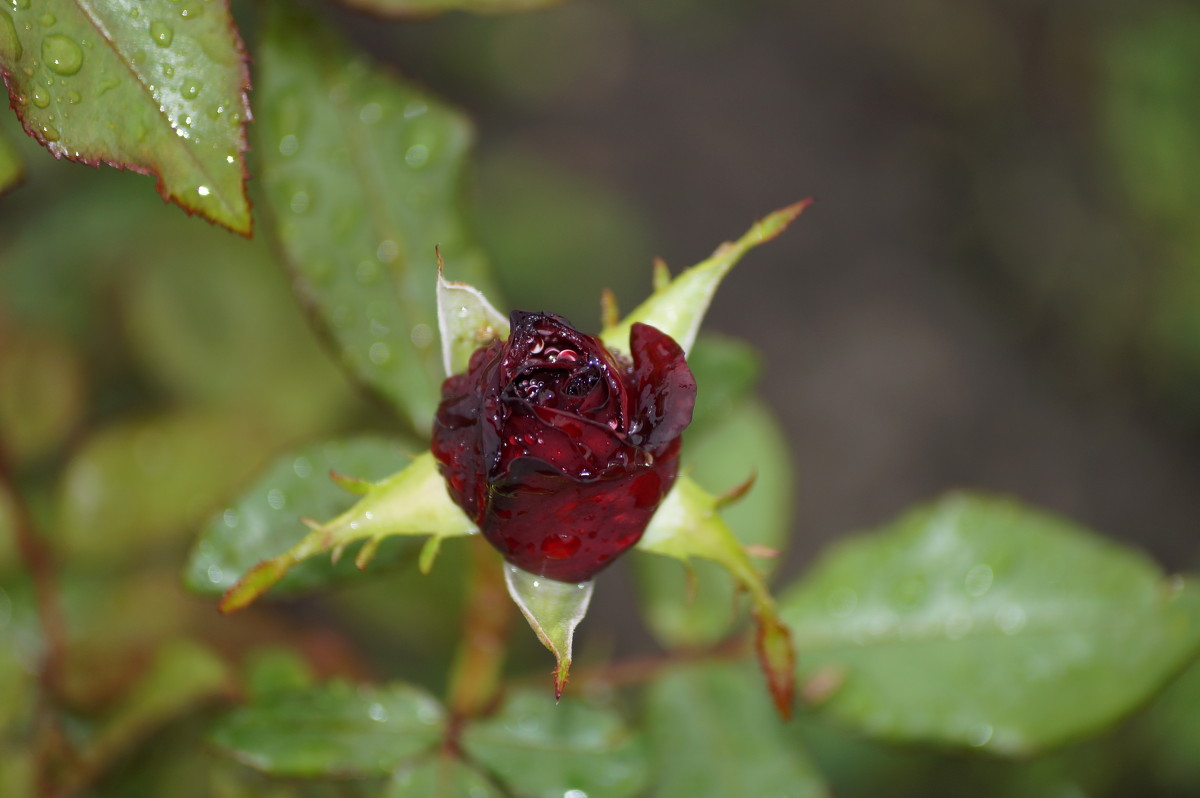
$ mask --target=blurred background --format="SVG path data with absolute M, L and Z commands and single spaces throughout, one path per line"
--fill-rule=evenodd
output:
M 1145 549 L 1171 569 L 1196 566 L 1200 489 L 1200 10 L 1192 3 L 1149 0 L 1077 3 L 1024 0 L 741 0 L 575 0 L 544 12 L 493 18 L 454 15 L 429 21 L 386 23 L 329 6 L 321 8 L 353 41 L 474 116 L 479 131 L 471 214 L 511 307 L 560 311 L 586 330 L 598 328 L 598 291 L 609 286 L 628 310 L 648 292 L 652 257 L 682 270 L 774 208 L 811 196 L 813 206 L 779 239 L 751 253 L 720 289 L 706 328 L 746 339 L 762 352 L 761 391 L 784 427 L 795 463 L 794 535 L 781 576 L 792 577 L 831 539 L 880 524 L 911 504 L 960 486 L 1012 494 Z M 303 648 L 334 672 L 436 669 L 447 657 L 454 629 L 432 628 L 404 588 L 368 585 L 293 606 L 286 632 L 252 614 L 230 623 L 176 589 L 179 566 L 198 526 L 282 449 L 332 432 L 402 428 L 349 385 L 306 324 L 273 257 L 268 225 L 249 243 L 161 203 L 149 178 L 51 160 L 5 114 L 0 131 L 24 152 L 26 184 L 0 198 L 0 427 L 35 512 L 55 520 L 52 541 L 71 577 L 67 611 L 79 619 L 79 651 L 99 651 L 77 698 L 99 706 L 126 674 L 126 653 L 184 623 L 226 640 L 270 638 Z M 605 589 L 587 633 L 621 653 L 651 646 L 626 590 Z M 22 629 L 18 602 L 0 589 L 0 628 Z M 0 574 L 13 574 L 16 560 L 8 535 L 0 535 Z M 356 607 L 348 631 L 329 631 L 339 602 Z M 361 662 L 349 639 L 372 640 L 373 658 Z M 124 623 L 152 595 L 157 615 Z M 236 1 L 233 8 L 253 39 L 253 14 Z

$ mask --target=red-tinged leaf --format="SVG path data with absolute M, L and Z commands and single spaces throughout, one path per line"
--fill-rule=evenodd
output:
M 253 224 L 244 185 L 245 123 L 251 118 L 246 94 L 249 84 L 245 50 L 231 18 L 227 0 L 104 0 L 16 0 L 0 11 L 0 68 L 13 106 L 26 131 L 56 156 L 97 166 L 101 163 L 157 176 L 159 194 L 189 211 L 248 236 Z

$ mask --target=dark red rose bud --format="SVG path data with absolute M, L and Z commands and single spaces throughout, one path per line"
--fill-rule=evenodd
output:
M 640 539 L 653 513 L 676 479 L 680 435 L 691 419 L 697 386 L 678 343 L 651 325 L 633 324 L 630 341 L 632 363 L 606 348 L 599 339 L 579 332 L 557 315 L 513 311 L 510 339 L 480 348 L 472 356 L 467 372 L 446 379 L 434 427 L 432 450 L 454 498 L 507 560 L 527 571 L 565 582 L 586 581 Z

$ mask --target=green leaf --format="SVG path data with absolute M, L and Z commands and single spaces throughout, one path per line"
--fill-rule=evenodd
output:
M 225 497 L 237 489 L 261 467 L 280 442 L 280 433 L 269 428 L 260 418 L 188 410 L 148 419 L 114 424 L 93 435 L 71 459 L 60 486 L 58 523 L 55 528 L 64 551 L 81 562 L 95 563 L 133 556 L 199 523 Z
M 781 599 L 782 615 L 792 629 L 800 656 L 799 676 L 805 694 L 827 714 L 863 732 L 886 739 L 979 747 L 999 754 L 1026 754 L 1101 730 L 1145 701 L 1190 659 L 1200 646 L 1200 591 L 1193 582 L 1166 578 L 1146 557 L 1099 538 L 1072 523 L 1008 500 L 969 494 L 954 494 L 910 512 L 876 533 L 846 541 L 832 549 Z
M 77 353 L 60 336 L 27 327 L 10 328 L 0 325 L 0 402 L 0 437 L 7 455 L 19 463 L 50 454 L 62 444 L 78 423 L 84 410 L 85 394 L 83 366 Z
M 718 513 L 721 500 L 709 494 L 684 474 L 676 482 L 656 512 L 636 548 L 645 551 L 674 558 L 689 566 L 692 558 L 701 558 L 718 564 L 731 574 L 750 595 L 757 627 L 756 643 L 760 664 L 777 708 L 782 716 L 790 717 L 793 693 L 795 657 L 788 629 L 780 618 L 774 601 L 761 575 L 751 562 L 746 551 Z
M 752 479 L 753 483 L 746 495 L 722 509 L 722 518 L 739 543 L 764 556 L 781 548 L 786 542 L 791 523 L 794 474 L 783 432 L 767 409 L 756 400 L 747 400 L 725 412 L 723 423 L 710 425 L 695 435 L 689 430 L 684 448 L 684 468 L 695 482 L 718 495 L 735 489 Z M 634 565 L 642 599 L 640 605 L 650 627 L 658 638 L 670 646 L 714 644 L 727 634 L 738 617 L 737 576 L 722 565 L 711 562 L 688 562 L 685 569 L 661 558 L 635 558 Z M 756 557 L 757 568 L 768 573 L 778 560 L 768 556 Z M 709 385 L 702 382 L 701 395 Z
M 710 425 L 722 422 L 734 414 L 742 399 L 750 395 L 757 382 L 761 369 L 760 356 L 757 350 L 746 342 L 733 338 L 707 333 L 699 335 L 686 360 L 700 388 L 697 394 L 692 423 L 688 427 L 689 450 L 696 435 Z
M 481 775 L 458 759 L 442 756 L 414 762 L 397 771 L 383 794 L 383 798 L 504 798 L 502 794 Z
M 829 794 L 806 756 L 784 736 L 784 728 L 747 668 L 724 665 L 706 665 L 676 669 L 652 683 L 647 700 L 646 733 L 656 776 L 655 798 L 726 798 L 730 796 L 779 796 L 783 798 L 820 798 Z
M 480 347 L 495 339 L 506 340 L 510 332 L 508 320 L 495 308 L 479 290 L 465 283 L 446 281 L 439 268 L 437 287 L 438 324 L 443 354 L 443 367 L 447 376 L 466 371 L 472 354 Z
M 249 81 L 245 54 L 226 3 L 201 0 L 112 0 L 41 0 L 37 3 L 15 2 L 0 12 L 0 61 L 13 105 L 26 130 L 56 156 L 94 165 L 104 163 L 156 176 L 161 196 L 236 232 L 249 235 L 253 224 L 244 186 L 245 123 L 251 118 L 246 96 Z
M 193 641 L 181 640 L 166 644 L 161 648 L 148 672 L 139 679 L 130 695 L 125 696 L 88 746 L 84 756 L 91 761 L 101 763 L 109 762 L 174 718 L 188 711 L 200 703 L 231 691 L 231 680 L 227 667 L 216 655 Z
M 147 372 L 174 395 L 188 403 L 252 408 L 268 414 L 274 423 L 306 436 L 320 430 L 353 401 L 352 386 L 318 340 L 297 304 L 286 279 L 264 240 L 247 241 L 188 224 L 149 262 L 145 262 L 133 278 L 122 281 L 122 309 L 130 346 Z
M 339 0 L 345 5 L 377 15 L 402 17 L 426 17 L 451 11 L 462 11 L 488 15 L 523 12 L 545 8 L 559 4 L 563 0 Z
M 340 349 L 344 365 L 393 404 L 422 433 L 429 429 L 444 376 L 437 346 L 436 246 L 445 258 L 448 273 L 482 285 L 484 258 L 468 234 L 459 203 L 466 153 L 472 137 L 469 122 L 430 94 L 391 76 L 333 39 L 326 23 L 303 15 L 289 3 L 275 3 L 258 55 L 260 70 L 258 96 L 266 109 L 260 122 L 262 177 L 284 255 L 296 278 L 296 289 L 317 314 Z
M 524 798 L 559 798 L 580 793 L 615 798 L 638 795 L 646 785 L 648 775 L 644 748 L 639 739 L 611 709 L 568 698 L 557 704 L 552 696 L 544 692 L 523 691 L 512 694 L 497 714 L 466 726 L 462 738 L 463 748 L 471 760 L 491 773 L 512 792 Z
M 243 763 L 273 775 L 295 777 L 365 777 L 390 774 L 410 760 L 438 745 L 445 730 L 444 712 L 436 700 L 418 688 L 401 683 L 378 687 L 334 682 L 319 687 L 271 693 L 231 712 L 214 726 L 211 737 L 215 744 Z
M 586 614 L 593 592 L 594 580 L 577 583 L 567 583 L 539 576 L 506 563 L 503 567 L 508 592 L 541 641 L 555 656 L 554 689 L 556 698 L 560 698 L 568 678 L 573 654 L 573 635 L 578 624 Z
M 666 333 L 676 340 L 685 351 L 690 350 L 717 287 L 725 276 L 747 251 L 778 236 L 807 206 L 809 201 L 805 200 L 774 212 L 756 223 L 736 242 L 722 244 L 710 258 L 690 268 L 668 283 L 660 284 L 656 276 L 656 288 L 652 295 L 619 323 L 602 331 L 600 337 L 608 347 L 622 351 L 628 350 L 631 327 L 636 322 L 648 324 Z
M 196 542 L 185 570 L 185 581 L 190 590 L 210 594 L 224 593 L 259 562 L 278 556 L 300 542 L 309 532 L 300 519 L 334 517 L 354 505 L 354 497 L 330 479 L 330 472 L 353 475 L 366 479 L 382 479 L 402 467 L 408 458 L 402 453 L 408 442 L 380 437 L 363 437 L 317 443 L 278 457 L 256 481 L 242 492 L 236 501 L 213 516 Z M 326 559 L 310 559 L 293 567 L 275 588 L 281 592 L 295 592 L 322 586 L 357 573 L 350 560 L 333 565 Z
M 242 609 L 283 578 L 285 574 L 305 559 L 320 553 L 331 552 L 336 561 L 347 546 L 358 541 L 366 541 L 355 556 L 355 565 L 364 570 L 383 539 L 395 535 L 429 535 L 420 556 L 420 569 L 425 573 L 429 572 L 442 538 L 478 533 L 477 528 L 450 497 L 432 454 L 425 451 L 402 470 L 378 482 L 342 479 L 342 486 L 365 495 L 349 509 L 325 524 L 308 521 L 313 530 L 286 552 L 259 563 L 243 575 L 221 600 L 220 610 L 227 613 Z
M 24 166 L 19 154 L 6 135 L 0 133 L 0 195 L 15 187 L 21 182 L 24 172 Z M 0 18 L 0 28 L 6 24 Z

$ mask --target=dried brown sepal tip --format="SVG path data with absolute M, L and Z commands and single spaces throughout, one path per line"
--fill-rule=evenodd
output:
M 776 708 L 783 720 L 791 720 L 795 691 L 795 681 L 796 659 L 790 631 L 774 616 L 756 612 L 756 649 L 760 665 Z

